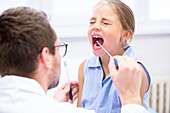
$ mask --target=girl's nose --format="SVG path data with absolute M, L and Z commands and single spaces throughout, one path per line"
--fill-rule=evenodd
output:
M 96 22 L 93 27 L 93 30 L 97 31 L 101 29 L 101 28 L 100 24 Z

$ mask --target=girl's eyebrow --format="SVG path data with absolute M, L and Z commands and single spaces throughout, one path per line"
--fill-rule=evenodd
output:
M 108 18 L 102 18 L 102 21 L 107 21 L 112 22 L 114 21 Z
M 90 18 L 90 20 L 97 20 L 95 19 L 97 18 L 94 17 Z

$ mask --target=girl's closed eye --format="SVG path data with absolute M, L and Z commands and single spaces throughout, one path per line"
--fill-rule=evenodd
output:
M 95 21 L 90 21 L 90 25 L 96 24 L 95 23 Z
M 105 25 L 112 25 L 111 22 L 103 21 L 102 23 Z
M 93 18 L 91 18 L 90 21 L 90 25 L 92 25 L 96 23 L 96 20 Z
M 104 22 L 105 25 L 110 25 L 112 24 L 108 23 Z

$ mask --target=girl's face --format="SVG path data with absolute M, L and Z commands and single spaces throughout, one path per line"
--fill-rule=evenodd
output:
M 90 24 L 88 30 L 88 34 L 89 40 L 91 44 L 93 49 L 93 53 L 97 56 L 101 56 L 100 57 L 107 55 L 102 49 L 96 42 L 97 40 L 112 56 L 120 54 L 119 55 L 123 53 L 121 37 L 121 26 L 117 16 L 113 10 L 108 4 L 107 2 L 102 2 L 100 3 L 94 7 L 91 19 L 90 20 Z

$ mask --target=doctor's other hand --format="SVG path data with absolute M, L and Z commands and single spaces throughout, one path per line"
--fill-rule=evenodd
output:
M 54 93 L 54 97 L 57 101 L 62 102 L 67 102 L 72 103 L 77 99 L 79 90 L 79 85 L 77 81 L 72 81 L 68 82 L 62 85 L 63 86 L 59 86 L 59 87 Z M 69 94 L 70 88 L 72 89 L 72 94 L 73 98 L 72 101 L 69 97 Z
M 137 104 L 141 105 L 142 101 L 141 100 L 140 93 L 140 89 L 142 81 L 142 70 L 138 63 L 133 59 L 127 56 L 115 56 L 111 58 L 110 57 L 110 61 L 108 67 L 109 67 L 110 75 L 120 95 L 120 97 L 122 105 L 129 104 Z M 114 59 L 118 61 L 118 65 L 119 67 L 117 70 L 114 63 Z

